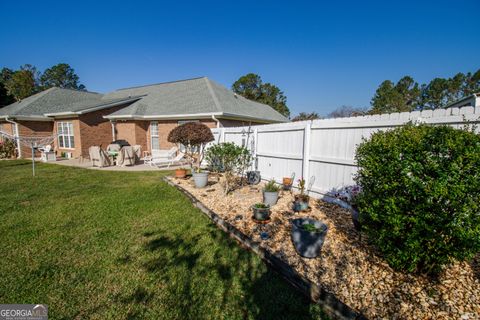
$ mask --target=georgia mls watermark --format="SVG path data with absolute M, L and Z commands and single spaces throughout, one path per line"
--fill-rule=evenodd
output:
M 48 306 L 43 304 L 0 304 L 0 320 L 44 320 L 48 319 Z

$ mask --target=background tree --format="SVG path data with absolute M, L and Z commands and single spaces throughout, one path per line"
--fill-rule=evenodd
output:
M 15 100 L 13 96 L 8 94 L 8 92 L 5 86 L 5 84 L 11 77 L 13 73 L 12 69 L 7 68 L 3 68 L 0 72 L 0 108 L 4 106 L 8 105 L 14 102 L 15 102 Z
M 239 94 L 248 99 L 252 100 L 257 101 L 261 98 L 262 94 L 261 88 L 262 84 L 261 77 L 256 74 L 250 73 L 241 77 L 232 85 L 232 89 L 235 93 Z
M 27 97 L 39 91 L 39 87 L 38 82 L 39 73 L 35 67 L 29 64 L 26 64 L 22 66 L 21 65 L 20 70 L 14 71 L 4 84 L 4 85 L 7 90 L 7 94 L 13 96 L 17 102 L 18 101 Z
M 372 106 L 371 113 L 384 113 L 410 111 L 418 109 L 434 109 L 446 107 L 448 104 L 472 94 L 480 92 L 480 69 L 473 73 L 458 73 L 450 78 L 434 78 L 427 84 L 418 85 L 411 76 L 406 76 L 401 79 L 395 84 L 389 80 L 382 82 L 376 91 L 371 103 Z
M 40 82 L 43 89 L 46 89 L 52 87 L 68 88 L 69 89 L 84 90 L 86 89 L 84 85 L 79 83 L 79 76 L 75 72 L 73 68 L 69 64 L 63 63 L 58 64 L 46 69 L 40 78 Z
M 331 112 L 327 115 L 327 118 L 340 118 L 344 117 L 361 116 L 367 114 L 368 110 L 368 108 L 355 107 L 351 106 L 346 106 L 344 105 L 340 107 Z
M 310 120 L 321 119 L 320 115 L 318 113 L 314 112 L 307 113 L 305 112 L 300 112 L 298 115 L 291 119 L 292 122 L 301 121 Z
M 410 76 L 405 76 L 399 80 L 395 85 L 390 79 L 383 82 L 376 91 L 371 103 L 372 105 L 371 113 L 376 114 L 381 113 L 402 112 L 415 110 L 419 106 L 421 93 L 419 84 Z
M 286 103 L 287 98 L 281 90 L 276 86 L 270 83 L 263 83 L 261 77 L 256 74 L 250 73 L 241 77 L 232 85 L 232 89 L 235 93 L 239 94 L 248 99 L 269 105 L 274 109 L 286 117 L 290 117 L 290 111 Z

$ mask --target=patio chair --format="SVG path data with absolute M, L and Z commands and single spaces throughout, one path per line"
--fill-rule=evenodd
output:
M 93 167 L 104 167 L 112 165 L 108 156 L 104 150 L 103 150 L 98 146 L 91 146 L 89 149 L 89 156 Z
M 135 161 L 136 155 L 132 146 L 125 146 L 120 149 L 116 161 L 116 165 L 124 167 L 125 166 L 130 166 L 135 165 Z
M 180 165 L 184 165 L 189 163 L 185 158 L 185 154 L 181 152 L 179 152 L 175 158 L 165 159 L 167 158 L 159 158 L 152 162 L 150 165 L 156 167 L 161 167 L 165 166 L 168 168 L 171 166 Z
M 142 152 L 141 147 L 140 145 L 134 145 L 133 148 L 135 155 L 135 162 L 138 163 L 139 163 L 141 156 Z
M 178 149 L 177 147 L 172 147 L 171 149 L 167 150 L 157 150 L 153 152 L 151 156 L 145 156 L 144 159 L 144 163 L 149 165 L 154 166 L 156 162 L 164 162 L 167 160 L 173 159 L 177 153 Z

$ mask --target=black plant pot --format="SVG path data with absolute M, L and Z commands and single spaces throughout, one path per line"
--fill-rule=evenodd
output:
M 314 258 L 319 255 L 325 239 L 328 228 L 326 224 L 325 224 L 320 221 L 308 218 L 300 218 L 292 220 L 292 229 L 291 234 L 293 243 L 297 252 L 303 257 L 308 258 Z M 302 226 L 306 224 L 313 224 L 320 231 L 314 232 L 305 230 Z
M 254 206 L 250 207 L 252 208 L 254 219 L 260 221 L 265 221 L 269 220 L 271 212 L 270 213 L 270 209 L 269 205 L 267 208 L 258 208 Z
M 256 185 L 260 183 L 261 179 L 260 171 L 248 171 L 247 173 L 246 171 L 247 183 L 251 185 Z

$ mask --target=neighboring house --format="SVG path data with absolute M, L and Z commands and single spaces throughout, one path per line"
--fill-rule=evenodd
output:
M 473 94 L 465 97 L 461 99 L 455 101 L 444 107 L 446 108 L 459 108 L 469 106 L 476 107 L 480 107 L 480 93 L 475 93 Z
M 88 157 L 88 148 L 93 145 L 100 145 L 105 148 L 112 140 L 126 140 L 132 145 L 141 145 L 143 151 L 153 152 L 157 150 L 169 148 L 171 144 L 167 142 L 168 133 L 176 126 L 187 121 L 200 121 L 211 127 L 223 127 L 283 122 L 289 121 L 269 106 L 246 99 L 205 77 L 123 89 L 106 94 L 55 88 L 49 89 L 0 109 L 0 130 L 15 136 L 35 136 L 58 135 L 53 145 L 58 155 L 65 153 L 75 157 Z M 30 157 L 29 149 L 21 146 L 19 153 L 21 157 Z

